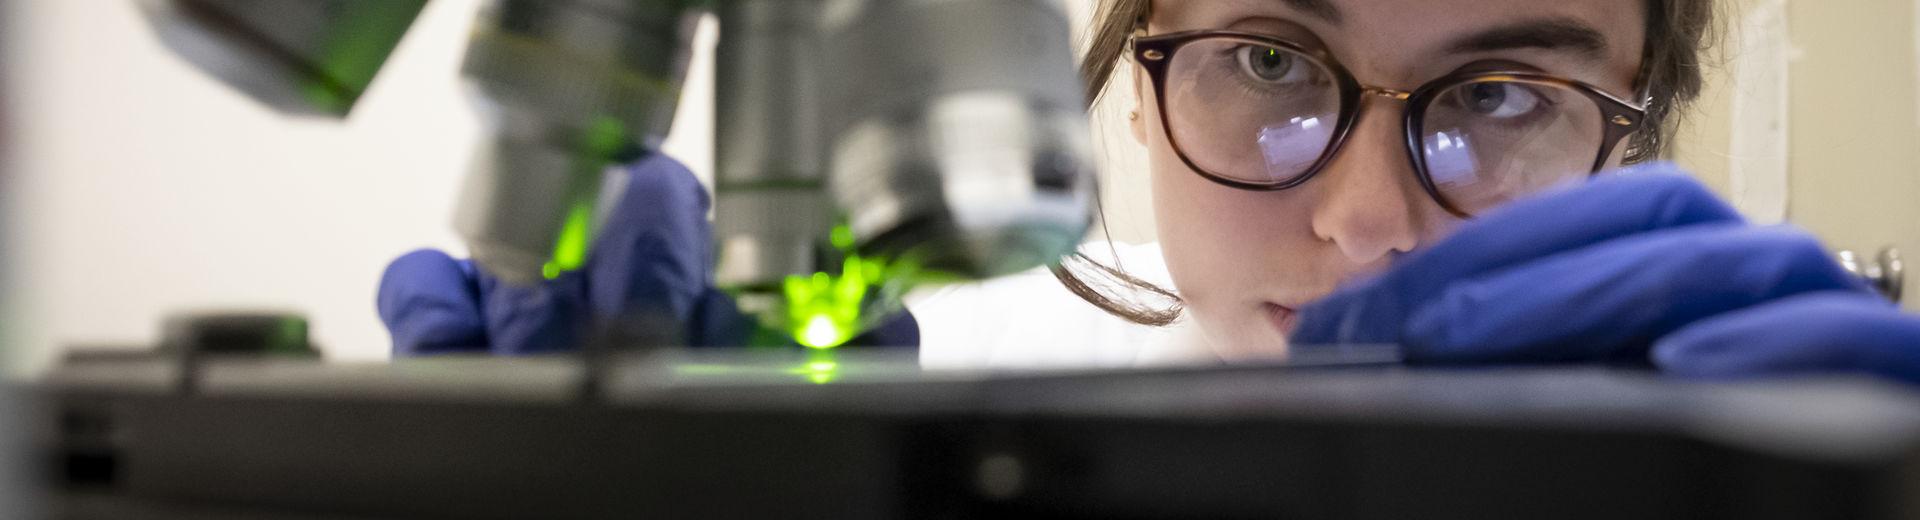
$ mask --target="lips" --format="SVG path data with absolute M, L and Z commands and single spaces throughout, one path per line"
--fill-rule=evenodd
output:
M 1269 302 L 1262 304 L 1264 310 L 1267 314 L 1271 322 L 1282 335 L 1287 335 L 1291 333 L 1297 324 L 1297 312 L 1293 308 Z

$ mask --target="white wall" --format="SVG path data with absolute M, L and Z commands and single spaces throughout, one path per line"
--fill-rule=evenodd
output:
M 132 2 L 115 0 L 11 1 L 9 106 L 12 148 L 8 202 L 16 308 L 7 331 L 16 366 L 41 367 L 57 348 L 79 344 L 151 344 L 163 315 L 184 309 L 269 308 L 305 311 L 328 356 L 341 359 L 384 358 L 389 342 L 372 309 L 375 285 L 387 260 L 423 245 L 459 250 L 449 224 L 454 193 L 479 134 L 458 82 L 458 65 L 477 2 L 440 0 L 431 4 L 351 118 L 344 122 L 279 116 L 195 71 L 158 45 Z M 684 137 L 669 143 L 679 155 L 708 158 L 709 139 L 690 143 Z M 711 115 L 689 109 L 690 133 L 709 133 Z M 711 160 L 692 165 L 704 172 Z
M 315 340 L 335 359 L 381 359 L 390 343 L 373 310 L 378 275 L 391 258 L 420 246 L 460 249 L 449 224 L 454 193 L 479 134 L 458 82 L 458 63 L 478 2 L 470 0 L 436 0 L 428 8 L 349 121 L 288 118 L 275 114 L 192 69 L 158 45 L 130 0 L 29 0 L 6 3 L 13 26 L 0 31 L 8 43 L 11 183 L 7 202 L 15 312 L 4 328 L 14 368 L 29 371 L 45 366 L 59 348 L 80 344 L 151 344 L 163 316 L 175 311 L 214 308 L 272 308 L 302 311 L 312 319 Z M 711 71 L 705 52 L 696 61 L 678 125 L 665 148 L 704 176 L 711 166 Z M 1152 239 L 1143 181 L 1130 190 L 1128 176 L 1117 175 L 1110 187 L 1135 199 L 1109 203 L 1118 239 Z M 1088 0 L 1065 0 L 1084 19 Z M 1107 133 L 1130 145 L 1123 129 Z M 711 46 L 711 23 L 703 38 Z
M 455 184 L 476 131 L 457 89 L 457 56 L 472 13 L 453 2 L 436 2 L 362 106 L 346 123 L 278 116 L 186 66 L 152 38 L 132 1 L 15 1 L 12 57 L 13 189 L 8 193 L 17 249 L 12 265 L 19 285 L 13 344 L 24 348 L 27 367 L 36 365 L 58 347 L 82 343 L 151 343 L 162 315 L 181 309 L 270 307 L 305 311 L 313 321 L 316 338 L 338 357 L 378 357 L 384 340 L 372 311 L 373 284 L 386 260 L 414 246 L 456 246 L 446 224 Z

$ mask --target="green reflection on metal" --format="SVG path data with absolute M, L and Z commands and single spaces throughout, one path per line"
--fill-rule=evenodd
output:
M 582 183 L 572 189 L 575 196 L 549 261 L 543 265 L 542 274 L 548 279 L 553 279 L 564 273 L 583 267 L 590 252 L 594 231 L 593 226 L 598 193 L 594 188 L 600 181 L 599 174 L 625 146 L 628 135 L 624 125 L 617 119 L 602 116 L 592 121 L 583 132 L 580 147 L 576 153 L 575 164 L 579 171 L 572 172 L 576 183 Z
M 725 375 L 740 372 L 739 368 L 733 365 L 706 363 L 698 363 L 694 364 L 681 364 L 673 366 L 676 374 L 681 375 L 714 376 Z
M 594 208 L 591 203 L 575 203 L 571 209 L 559 239 L 556 243 L 552 257 L 543 267 L 543 275 L 548 279 L 554 279 L 562 273 L 577 269 L 584 264 L 592 231 L 591 224 Z
M 330 113 L 347 114 L 366 90 L 426 4 L 426 0 L 360 0 L 338 3 L 340 25 L 331 29 L 314 65 L 318 69 L 299 84 L 300 92 L 315 106 Z
M 803 376 L 809 381 L 816 384 L 826 384 L 838 379 L 842 367 L 835 359 L 831 350 L 815 350 L 809 357 L 809 361 L 801 366 L 788 370 L 789 374 Z

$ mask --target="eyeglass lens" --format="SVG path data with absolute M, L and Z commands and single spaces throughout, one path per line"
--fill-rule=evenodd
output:
M 1183 155 L 1206 173 L 1247 184 L 1280 185 L 1306 175 L 1331 144 L 1342 112 L 1342 86 L 1334 72 L 1314 57 L 1231 37 L 1192 41 L 1175 53 L 1164 74 L 1164 114 L 1170 136 Z M 1431 95 L 1419 115 L 1421 155 L 1438 195 L 1459 210 L 1470 213 L 1589 174 L 1603 137 L 1603 116 L 1598 105 L 1577 90 L 1550 82 L 1505 79 L 1475 81 L 1445 87 Z

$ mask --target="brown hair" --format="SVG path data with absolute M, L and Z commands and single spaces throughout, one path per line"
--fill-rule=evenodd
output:
M 1631 138 L 1624 157 L 1629 165 L 1657 157 L 1665 145 L 1664 138 L 1677 123 L 1678 115 L 1699 95 L 1703 84 L 1701 62 L 1710 41 L 1715 16 L 1713 0 L 1647 0 L 1646 38 L 1641 81 L 1645 87 L 1649 124 Z M 1173 323 L 1183 313 L 1183 302 L 1171 291 L 1075 253 L 1051 269 L 1058 280 L 1074 294 L 1111 314 L 1143 325 L 1164 326 Z M 1150 0 L 1095 0 L 1100 2 L 1087 37 L 1085 55 L 1079 69 L 1090 108 L 1101 98 L 1128 49 L 1131 36 L 1150 11 Z M 1142 292 L 1164 301 L 1156 304 L 1139 300 Z

